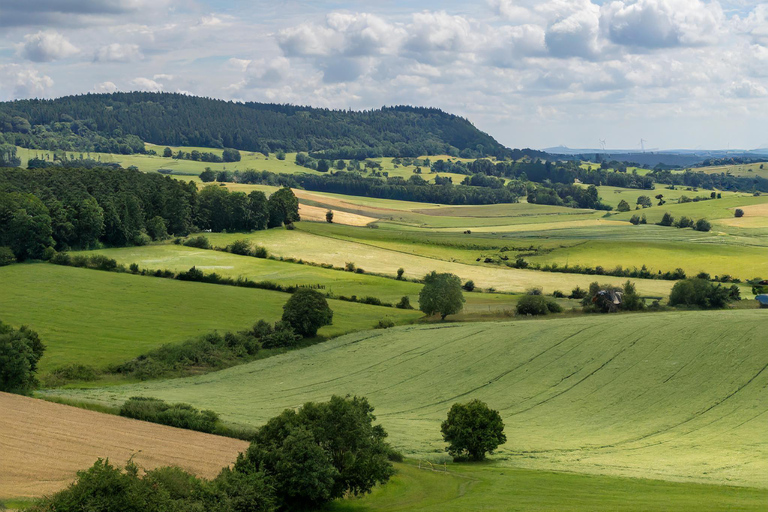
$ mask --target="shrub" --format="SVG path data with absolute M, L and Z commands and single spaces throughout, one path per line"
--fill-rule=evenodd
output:
M 356 268 L 355 264 L 352 262 L 347 262 L 345 265 L 345 270 L 349 272 L 355 272 Z
M 159 399 L 146 397 L 132 397 L 124 403 L 120 410 L 120 415 L 125 417 L 197 431 L 210 433 L 214 432 L 219 417 L 215 412 L 208 410 L 200 411 L 188 404 L 181 403 L 169 404 Z
M 711 225 L 707 220 L 703 219 L 699 219 L 695 224 L 693 227 L 696 231 L 707 232 L 711 231 Z
M 562 312 L 562 307 L 553 300 L 553 299 L 539 295 L 525 295 L 521 297 L 516 306 L 516 310 L 519 315 L 531 315 L 536 316 Z
M 472 292 L 475 288 L 475 284 L 473 280 L 468 280 L 463 286 L 463 288 L 465 291 Z
M 580 299 L 578 300 L 584 299 L 587 295 L 587 291 L 582 289 L 578 286 L 577 287 L 573 289 L 569 298 L 574 299 Z
M 668 227 L 673 225 L 674 223 L 674 217 L 670 214 L 668 212 L 663 215 L 662 220 L 657 224 L 659 225 Z
M 562 291 L 556 290 L 551 295 L 555 298 L 564 298 L 566 297 L 564 293 Z
M 685 216 L 683 216 L 675 223 L 674 224 L 675 227 L 680 228 L 684 228 L 693 227 L 695 222 L 691 219 Z
M 744 210 L 739 208 L 737 208 L 734 213 L 734 215 L 736 218 L 740 218 L 744 216 Z
M 726 289 L 720 284 L 715 285 L 705 279 L 693 278 L 679 281 L 674 285 L 670 294 L 669 303 L 671 306 L 696 307 L 706 309 L 715 309 L 724 308 L 731 299 L 730 290 Z
M 332 210 L 328 210 L 325 215 L 326 221 L 328 223 L 333 223 L 334 213 Z
M 204 249 L 210 249 L 211 247 L 208 239 L 202 235 L 197 236 L 189 238 L 183 242 L 184 246 L 197 248 Z
M 476 461 L 484 460 L 486 452 L 492 452 L 500 445 L 506 442 L 506 437 L 504 433 L 504 424 L 498 412 L 489 408 L 484 402 L 475 399 L 465 404 L 454 403 L 449 411 L 446 419 L 441 425 L 441 431 L 445 442 L 450 445 L 445 449 L 456 461 L 466 458 Z
M 376 324 L 374 328 L 377 329 L 386 329 L 394 327 L 395 325 L 394 321 L 388 318 L 386 318 L 381 320 Z
M 293 328 L 287 322 L 277 322 L 272 332 L 261 337 L 261 344 L 264 349 L 294 347 L 301 340 L 301 336 L 296 334 Z
M 241 239 L 235 241 L 231 244 L 227 246 L 225 250 L 230 253 L 240 255 L 244 255 L 248 256 L 251 255 L 251 242 L 245 239 Z
M 396 279 L 398 280 L 402 280 L 405 271 L 402 267 L 397 270 L 397 275 Z
M 9 265 L 16 262 L 16 258 L 12 250 L 8 247 L 2 246 L 4 247 L 0 247 L 0 266 L 4 266 Z
M 291 325 L 296 332 L 306 337 L 312 337 L 316 335 L 319 328 L 323 326 L 332 324 L 333 312 L 330 308 L 326 299 L 319 292 L 309 289 L 301 288 L 295 291 L 283 307 L 283 311 L 282 320 Z
M 622 199 L 619 203 L 617 209 L 617 211 L 622 212 L 627 212 L 631 209 L 629 204 L 626 200 Z
M 633 215 L 630 219 L 630 223 L 634 225 L 639 225 L 640 223 L 640 217 L 637 215 Z
M 538 296 L 543 295 L 543 291 L 541 287 L 532 287 L 526 290 L 526 294 L 529 295 Z
M 140 270 L 138 264 L 136 263 L 131 263 L 129 267 L 129 271 L 134 274 L 140 273 L 139 272 Z
M 402 309 L 406 309 L 410 310 L 414 309 L 412 305 L 410 304 L 410 300 L 408 296 L 403 296 L 400 300 L 395 306 L 397 308 Z

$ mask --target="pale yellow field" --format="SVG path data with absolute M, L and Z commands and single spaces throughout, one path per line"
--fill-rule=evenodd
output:
M 355 226 L 364 226 L 377 220 L 376 218 L 340 211 L 333 211 L 333 223 Z M 326 222 L 326 214 L 329 209 L 314 206 L 304 205 L 299 205 L 299 214 L 302 220 L 321 222 Z
M 108 458 L 113 465 L 122 466 L 130 459 L 145 469 L 174 465 L 203 477 L 214 478 L 222 468 L 234 462 L 238 454 L 248 448 L 248 442 L 105 414 L 6 393 L 0 393 L 0 499 L 38 497 L 63 489 L 75 479 L 77 471 L 88 468 L 99 458 Z

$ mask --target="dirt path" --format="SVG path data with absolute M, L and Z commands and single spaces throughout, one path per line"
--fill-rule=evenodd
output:
M 135 462 L 145 469 L 168 465 L 175 465 L 203 477 L 212 478 L 225 466 L 234 462 L 237 454 L 247 448 L 247 442 L 139 421 L 0 392 L 0 499 L 10 498 L 37 497 L 61 490 L 74 480 L 77 471 L 88 468 L 99 458 L 109 458 L 113 464 L 121 466 L 133 455 Z

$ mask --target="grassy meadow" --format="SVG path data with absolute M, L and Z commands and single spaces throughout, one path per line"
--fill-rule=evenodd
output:
M 15 326 L 27 325 L 39 332 L 47 347 L 40 365 L 42 373 L 74 362 L 100 367 L 135 357 L 163 344 L 177 342 L 215 330 L 223 331 L 245 329 L 261 319 L 273 322 L 280 319 L 283 305 L 289 296 L 285 293 L 228 286 L 189 282 L 44 264 L 25 264 L 0 267 L 0 310 L 3 321 Z M 416 312 L 331 300 L 334 317 L 334 324 L 319 330 L 320 336 L 333 336 L 352 331 L 372 328 L 379 320 L 387 317 L 398 323 L 407 323 L 422 315 Z
M 333 394 L 365 394 L 376 408 L 376 417 L 389 433 L 392 444 L 408 456 L 441 463 L 447 459 L 438 427 L 453 402 L 479 398 L 501 412 L 508 441 L 493 456 L 495 470 L 510 467 L 768 488 L 768 439 L 765 435 L 765 419 L 768 409 L 763 393 L 768 381 L 768 347 L 764 339 L 765 313 L 761 310 L 581 316 L 573 318 L 505 322 L 410 326 L 348 335 L 320 345 L 202 376 L 110 388 L 49 392 L 66 397 L 115 404 L 139 394 L 216 410 L 226 421 L 257 426 L 286 408 L 294 408 L 309 400 L 324 400 Z

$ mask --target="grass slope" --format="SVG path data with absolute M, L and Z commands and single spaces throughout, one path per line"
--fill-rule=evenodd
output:
M 445 460 L 439 427 L 452 403 L 478 397 L 502 412 L 508 440 L 495 457 L 504 466 L 762 487 L 768 487 L 768 437 L 764 434 L 768 409 L 768 345 L 765 341 L 766 312 L 760 311 L 693 312 L 598 316 L 536 321 L 415 326 L 350 335 L 300 351 L 193 378 L 91 390 L 53 392 L 80 399 L 117 403 L 137 394 L 214 409 L 230 422 L 259 425 L 285 408 L 294 408 L 309 400 L 325 400 L 332 394 L 365 394 L 376 407 L 377 417 L 389 432 L 392 443 L 410 456 Z
M 448 466 L 448 473 L 420 469 L 414 464 L 396 464 L 397 474 L 384 486 L 376 487 L 371 495 L 334 503 L 329 509 L 336 512 L 399 511 L 412 510 L 442 512 L 475 510 L 492 511 L 621 511 L 689 511 L 764 510 L 768 495 L 766 490 L 624 478 L 515 469 L 488 464 L 475 465 L 463 464 Z
M 193 336 L 216 330 L 223 331 L 247 328 L 260 319 L 275 321 L 282 315 L 282 307 L 289 295 L 284 293 L 227 286 L 196 283 L 43 264 L 20 264 L 0 268 L 0 317 L 4 322 L 17 326 L 26 324 L 39 332 L 48 347 L 40 364 L 43 372 L 71 363 L 80 363 L 98 366 L 121 362 L 163 344 L 182 341 Z M 331 336 L 372 327 L 383 317 L 390 317 L 397 323 L 407 322 L 418 317 L 421 313 L 336 301 L 331 301 L 331 307 L 334 311 L 334 324 L 321 329 L 319 335 Z

